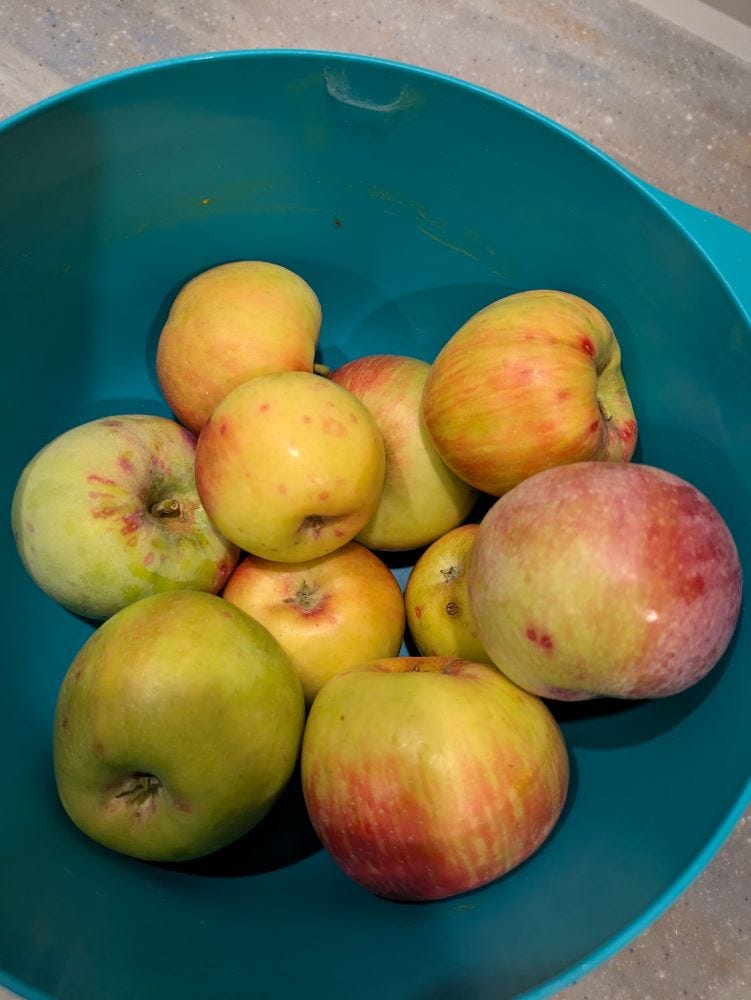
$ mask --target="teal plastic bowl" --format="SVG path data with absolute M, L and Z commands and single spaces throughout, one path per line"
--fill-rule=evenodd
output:
M 524 288 L 559 287 L 591 299 L 610 319 L 623 347 L 626 375 L 642 430 L 638 459 L 682 475 L 707 494 L 725 517 L 748 566 L 751 497 L 750 327 L 733 284 L 751 259 L 746 233 L 656 194 L 576 136 L 495 94 L 429 72 L 365 58 L 310 52 L 238 52 L 160 63 L 81 86 L 16 116 L 0 129 L 0 272 L 3 342 L 4 510 L 2 627 L 0 981 L 25 996 L 101 1000 L 324 996 L 421 1000 L 544 995 L 566 984 L 618 949 L 666 907 L 708 861 L 751 798 L 749 635 L 742 621 L 727 655 L 705 681 L 680 696 L 649 703 L 595 703 L 557 708 L 570 749 L 573 775 L 569 804 L 552 837 L 532 859 L 496 883 L 462 897 L 424 905 L 395 904 L 368 894 L 339 872 L 310 831 L 295 782 L 267 820 L 243 841 L 213 857 L 181 867 L 141 863 L 100 848 L 73 828 L 57 801 L 51 769 L 51 722 L 59 683 L 92 626 L 61 609 L 37 589 L 19 565 L 9 527 L 10 499 L 20 470 L 36 450 L 58 433 L 87 419 L 130 411 L 168 414 L 155 378 L 157 336 L 174 293 L 190 276 L 214 264 L 238 258 L 265 258 L 298 270 L 318 292 L 323 306 L 322 359 L 332 366 L 366 352 L 395 352 L 430 359 L 466 317 L 493 299 Z

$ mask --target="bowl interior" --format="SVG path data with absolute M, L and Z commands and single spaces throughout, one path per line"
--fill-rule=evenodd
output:
M 357 57 L 283 52 L 229 54 L 162 64 L 77 89 L 14 119 L 0 133 L 0 280 L 6 360 L 2 401 L 6 437 L 2 493 L 7 526 L 12 492 L 22 467 L 39 447 L 70 426 L 101 416 L 129 412 L 169 413 L 158 390 L 153 360 L 159 331 L 176 290 L 192 275 L 223 260 L 270 259 L 298 271 L 318 292 L 324 310 L 320 358 L 331 366 L 367 352 L 411 354 L 429 361 L 466 317 L 495 298 L 524 288 L 553 287 L 581 294 L 604 311 L 617 333 L 642 436 L 636 459 L 682 474 L 710 497 L 730 525 L 745 563 L 749 547 L 751 423 L 747 402 L 751 338 L 738 304 L 700 251 L 644 191 L 606 158 L 534 114 L 478 89 L 428 73 Z M 25 992 L 75 998 L 279 995 L 325 988 L 330 996 L 494 997 L 546 991 L 585 969 L 666 905 L 709 855 L 748 794 L 751 754 L 743 716 L 751 695 L 747 628 L 741 623 L 728 653 L 706 680 L 681 696 L 653 703 L 595 703 L 557 709 L 571 751 L 573 779 L 569 803 L 556 831 L 533 859 L 486 889 L 433 905 L 399 905 L 369 895 L 342 876 L 314 839 L 295 782 L 269 818 L 245 840 L 209 859 L 181 867 L 140 863 L 99 848 L 74 830 L 58 805 L 51 773 L 51 721 L 59 682 L 91 626 L 55 606 L 25 577 L 8 529 L 1 535 L 6 597 L 0 609 L 6 651 L 1 712 L 4 881 L 0 912 L 0 980 Z

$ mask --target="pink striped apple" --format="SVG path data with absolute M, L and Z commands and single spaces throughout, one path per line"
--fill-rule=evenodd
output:
M 322 842 L 342 870 L 362 887 L 387 898 L 416 901 L 450 897 L 486 884 L 518 865 L 541 846 L 558 820 L 566 798 L 569 772 L 568 758 L 561 730 L 542 701 L 518 688 L 491 665 L 444 658 L 403 657 L 378 660 L 338 675 L 324 685 L 312 706 L 303 739 L 301 763 L 304 798 L 311 821 Z
M 494 662 L 519 685 L 541 696 L 575 701 L 594 697 L 647 698 L 676 694 L 696 683 L 714 667 L 730 641 L 740 611 L 741 566 L 730 530 L 712 503 L 694 486 L 667 471 L 643 465 L 588 462 L 559 467 L 536 474 L 499 499 L 483 519 L 470 556 L 468 574 L 470 604 L 479 637 Z
M 414 358 L 394 355 L 372 355 L 353 360 L 332 373 L 331 379 L 357 396 L 370 411 L 383 437 L 386 450 L 386 470 L 383 490 L 379 504 L 371 520 L 358 534 L 358 540 L 372 549 L 401 550 L 425 546 L 462 522 L 470 511 L 476 498 L 476 491 L 449 469 L 438 454 L 424 426 L 420 412 L 422 392 L 431 367 L 425 362 Z
M 422 408 L 425 423 L 441 457 L 463 480 L 490 494 L 498 497 L 532 474 L 554 466 L 585 460 L 629 461 L 637 440 L 637 424 L 621 369 L 621 350 L 607 319 L 592 304 L 574 295 L 552 290 L 534 290 L 507 296 L 478 311 L 454 334 L 435 359 L 424 390 Z
M 104 619 L 138 599 L 158 592 L 179 589 L 219 592 L 239 559 L 238 548 L 221 535 L 209 519 L 197 493 L 194 471 L 196 441 L 192 433 L 174 421 L 155 415 L 132 414 L 101 418 L 67 430 L 42 448 L 24 469 L 16 487 L 12 507 L 12 526 L 19 554 L 30 576 L 47 594 L 69 610 L 93 619 Z

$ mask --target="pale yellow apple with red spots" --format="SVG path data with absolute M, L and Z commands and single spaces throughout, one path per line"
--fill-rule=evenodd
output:
M 158 342 L 156 362 L 158 379 L 165 398 L 180 421 L 197 434 L 214 408 L 233 387 L 256 375 L 285 370 L 312 371 L 316 346 L 321 324 L 321 308 L 317 296 L 304 279 L 289 269 L 271 262 L 253 260 L 225 263 L 204 271 L 186 283 L 176 296 Z
M 304 563 L 277 563 L 249 555 L 240 562 L 224 588 L 223 596 L 268 628 L 288 655 L 301 680 L 306 701 L 310 704 L 324 683 L 344 669 L 375 658 L 396 656 L 400 650 L 405 626 L 404 602 L 399 585 L 390 570 L 373 552 L 353 541 L 329 554 Z
M 595 306 L 579 297 L 553 289 L 520 292 L 495 301 L 472 316 L 445 345 L 433 363 L 423 394 L 422 410 L 426 425 L 442 459 L 463 479 L 491 495 L 499 496 L 534 473 L 559 465 L 586 460 L 629 461 L 637 441 L 637 425 L 621 367 L 621 350 L 609 322 Z
M 324 377 L 300 371 L 262 375 L 238 386 L 218 405 L 199 435 L 195 467 L 198 492 L 211 519 L 224 534 L 248 553 L 279 562 L 303 562 L 329 553 L 349 542 L 371 518 L 378 504 L 384 480 L 385 460 L 383 440 L 369 411 L 353 394 Z
M 542 845 L 558 820 L 566 800 L 569 774 L 568 756 L 561 730 L 543 702 L 514 685 L 495 666 L 448 658 L 401 657 L 378 660 L 339 674 L 323 686 L 310 710 L 303 738 L 301 769 L 304 796 L 310 819 L 321 841 L 344 872 L 363 887 L 386 898 L 417 901 L 450 897 L 484 885 L 519 865 Z
M 479 639 L 470 609 L 467 582 L 467 565 L 471 548 L 479 528 L 479 524 L 465 524 L 452 529 L 434 542 L 423 552 L 410 573 L 404 595 L 407 621 L 412 638 L 422 656 L 448 656 L 479 662 L 491 662 Z
M 386 468 L 383 492 L 375 515 L 358 534 L 357 539 L 371 548 L 386 550 L 402 550 L 424 546 L 462 522 L 470 511 L 476 498 L 476 491 L 449 469 L 437 452 L 423 424 L 420 412 L 422 393 L 430 368 L 426 362 L 410 357 L 394 355 L 370 355 L 349 362 L 332 373 L 331 378 L 361 399 L 373 416 L 383 437 L 386 450 Z

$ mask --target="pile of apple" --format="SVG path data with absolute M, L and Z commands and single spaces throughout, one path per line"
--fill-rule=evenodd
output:
M 313 363 L 322 319 L 319 300 L 303 278 L 276 264 L 247 260 L 214 267 L 188 282 L 176 297 L 161 335 L 156 356 L 160 386 L 176 418 L 118 414 L 70 429 L 41 449 L 22 473 L 13 499 L 13 528 L 20 557 L 36 584 L 68 610 L 101 622 L 71 664 L 60 687 L 52 737 L 57 788 L 65 811 L 82 831 L 103 845 L 138 858 L 178 861 L 209 854 L 245 834 L 268 813 L 299 763 L 310 822 L 335 860 L 356 882 L 385 897 L 416 900 L 451 896 L 494 880 L 529 857 L 550 834 L 566 802 L 569 768 L 564 736 L 543 699 L 650 698 L 675 694 L 700 680 L 718 661 L 730 641 L 740 610 L 741 570 L 733 538 L 715 507 L 695 487 L 667 471 L 631 462 L 638 431 L 612 329 L 594 305 L 567 293 L 537 289 L 499 299 L 469 318 L 431 363 L 390 354 L 357 358 L 332 373 Z M 404 595 L 385 561 L 387 552 L 419 550 Z M 492 498 L 479 524 L 470 520 L 482 495 Z M 399 656 L 407 626 L 416 655 Z

